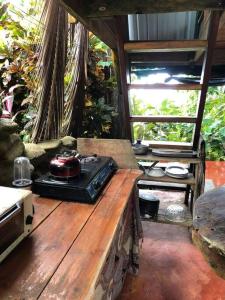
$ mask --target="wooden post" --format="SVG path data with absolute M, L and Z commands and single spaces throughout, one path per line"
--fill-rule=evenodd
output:
M 213 55 L 216 42 L 217 35 L 221 13 L 220 11 L 212 11 L 211 13 L 208 34 L 208 47 L 205 53 L 205 55 L 202 70 L 201 80 L 200 84 L 202 84 L 202 88 L 200 92 L 198 105 L 197 118 L 193 141 L 193 149 L 197 151 L 200 136 L 201 128 L 203 117 L 205 104 L 208 88 L 208 84 L 210 79 L 212 62 L 213 60 Z
M 130 116 L 129 105 L 128 91 L 127 84 L 127 74 L 128 76 L 127 67 L 127 63 L 125 54 L 124 49 L 124 43 L 123 22 L 122 17 L 116 17 L 117 38 L 117 49 L 119 64 L 120 77 L 121 87 L 121 99 L 123 102 L 123 118 L 124 134 L 124 138 L 130 139 L 131 141 L 131 129 L 129 120 Z

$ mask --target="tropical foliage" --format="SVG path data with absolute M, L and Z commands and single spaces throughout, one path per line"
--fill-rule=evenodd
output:
M 206 142 L 207 148 L 207 157 L 212 160 L 225 160 L 225 91 L 224 87 L 220 87 L 216 88 L 210 88 L 208 94 L 205 110 L 203 123 L 202 128 L 203 135 Z
M 202 125 L 202 133 L 206 143 L 207 158 L 211 160 L 225 160 L 225 91 L 224 87 L 210 87 L 208 92 L 203 122 Z M 193 125 L 189 124 L 179 124 L 171 123 L 167 124 L 159 123 L 135 123 L 133 127 L 134 139 L 140 138 L 146 140 L 190 142 L 192 139 L 193 129 Z M 196 90 L 189 93 L 188 101 L 179 107 L 172 99 L 164 99 L 159 105 L 149 104 L 143 107 L 141 100 L 136 97 L 132 98 L 131 106 L 132 114 L 137 115 L 142 115 L 146 114 L 151 115 L 174 115 L 178 116 L 185 115 L 190 115 L 192 116 L 196 114 L 196 100 L 198 96 Z
M 27 0 L 29 1 L 18 0 L 14 6 L 11 1 L 5 1 L 0 3 L 0 73 L 1 77 L 0 82 L 0 113 L 6 99 L 10 94 L 13 101 L 13 108 L 12 115 L 14 119 L 20 126 L 20 134 L 24 141 L 30 141 L 32 135 L 36 124 L 39 101 L 35 95 L 40 95 L 40 87 L 36 86 L 41 81 L 34 76 L 37 72 L 38 53 L 45 47 L 40 47 L 41 38 L 40 33 L 43 35 L 44 28 L 45 14 L 40 19 L 43 1 Z M 114 79 L 111 75 L 111 68 L 112 62 L 110 49 L 96 37 L 92 34 L 89 35 L 89 47 L 88 64 L 87 81 L 82 84 L 86 86 L 85 95 L 85 108 L 83 114 L 83 123 L 80 131 L 83 136 L 110 136 L 112 125 L 112 118 L 116 115 L 113 108 L 110 104 Z M 69 116 L 73 116 L 71 105 L 69 105 L 68 96 L 67 94 L 69 90 L 72 98 L 75 98 L 73 81 L 78 81 L 77 76 L 73 79 L 75 69 L 67 68 L 65 74 L 62 69 L 62 77 L 64 73 L 65 95 L 66 99 L 64 108 L 65 120 L 69 122 Z M 46 109 L 49 105 L 47 99 L 45 105 L 41 106 L 45 113 L 44 119 L 41 121 L 42 125 L 40 130 L 43 130 L 43 123 L 48 113 Z M 68 65 L 75 66 L 76 71 L 80 69 L 77 66 L 81 60 L 72 62 L 67 57 Z M 70 52 L 73 47 L 76 54 L 77 52 L 76 48 L 68 44 L 68 57 L 70 57 Z M 51 82 L 49 79 L 46 90 L 52 90 Z M 79 40 L 72 43 L 79 46 Z M 49 54 L 54 51 L 43 51 L 44 53 Z M 69 126 L 64 122 L 64 130 Z M 48 74 L 45 67 L 44 74 Z M 68 31 L 72 30 L 69 24 Z M 60 82 L 55 82 L 58 87 Z M 49 8 L 45 10 L 49 13 Z M 70 87 L 72 81 L 72 91 Z M 80 67 L 84 68 L 84 64 Z
M 92 137 L 110 137 L 112 133 L 112 124 L 114 119 L 117 115 L 115 108 L 111 103 L 112 101 L 112 90 L 116 87 L 116 82 L 115 78 L 112 73 L 113 72 L 112 63 L 112 54 L 110 49 L 101 41 L 97 37 L 90 33 L 89 38 L 89 52 L 88 59 L 87 80 L 87 84 L 85 100 L 85 105 L 83 113 L 83 136 Z
M 33 119 L 33 109 L 31 104 L 33 103 L 32 91 L 34 90 L 35 84 L 33 77 L 37 59 L 35 52 L 38 37 L 37 30 L 37 25 L 38 21 L 34 18 L 40 13 L 40 7 L 37 3 L 37 1 L 31 0 L 26 2 L 26 13 L 24 8 L 25 4 L 23 1 L 18 1 L 18 6 L 20 2 L 20 7 L 4 1 L 0 5 L 0 102 L 3 109 L 7 98 L 10 97 L 13 102 L 13 112 L 14 118 L 20 126 L 21 131 L 28 122 Z

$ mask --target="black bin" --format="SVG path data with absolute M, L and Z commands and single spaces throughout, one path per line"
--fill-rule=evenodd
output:
M 149 218 L 155 220 L 157 220 L 160 201 L 156 196 L 152 194 L 150 190 L 139 189 L 139 201 L 140 213 L 142 217 Z

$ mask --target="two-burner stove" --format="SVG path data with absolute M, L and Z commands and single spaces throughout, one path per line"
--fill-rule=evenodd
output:
M 95 203 L 99 194 L 117 169 L 116 162 L 110 157 L 97 156 L 96 159 L 83 158 L 81 161 L 81 171 L 80 175 L 72 178 L 58 178 L 53 176 L 49 173 L 40 177 L 34 181 L 32 188 L 32 192 L 36 193 L 43 197 L 47 197 L 54 198 L 62 200 L 79 202 L 86 203 Z

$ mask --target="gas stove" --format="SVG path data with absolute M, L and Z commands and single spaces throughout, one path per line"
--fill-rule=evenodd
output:
M 95 203 L 98 196 L 113 174 L 117 168 L 116 164 L 111 157 L 98 156 L 93 158 L 85 157 L 81 159 L 81 170 L 80 175 L 70 178 L 61 178 L 55 177 L 48 173 L 42 176 L 35 180 L 32 186 L 32 192 L 38 194 L 43 197 L 47 197 L 54 198 L 62 200 L 78 202 L 87 203 Z

